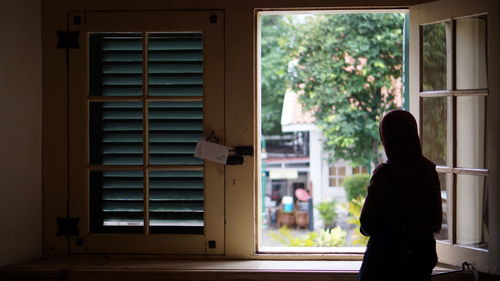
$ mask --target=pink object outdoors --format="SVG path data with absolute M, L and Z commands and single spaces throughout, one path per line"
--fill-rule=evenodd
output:
M 299 188 L 300 189 L 296 189 L 295 192 L 296 197 L 301 201 L 306 201 L 310 198 L 309 194 L 305 189 Z

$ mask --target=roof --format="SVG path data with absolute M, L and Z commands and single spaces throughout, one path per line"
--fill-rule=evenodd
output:
M 282 111 L 281 120 L 282 130 L 286 132 L 289 131 L 298 131 L 294 129 L 295 125 L 311 125 L 315 127 L 315 119 L 311 111 L 305 111 L 302 105 L 299 100 L 300 94 L 290 90 L 287 90 L 285 94 Z M 302 128 L 301 131 L 305 131 Z M 299 127 L 304 128 L 304 126 Z

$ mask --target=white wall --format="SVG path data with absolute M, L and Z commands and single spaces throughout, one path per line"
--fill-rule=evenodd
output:
M 42 254 L 41 224 L 41 148 L 42 111 L 41 32 L 41 0 L 0 0 L 0 33 L 2 37 L 0 42 L 0 202 L 0 266 L 39 258 Z

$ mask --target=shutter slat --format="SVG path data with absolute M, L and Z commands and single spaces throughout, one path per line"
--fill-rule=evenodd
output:
M 135 37 L 130 38 L 124 37 L 104 37 L 102 43 L 102 50 L 105 51 L 141 51 L 143 50 L 142 39 L 139 37 Z
M 104 143 L 127 143 L 132 142 L 139 143 L 143 141 L 143 136 L 141 132 L 135 133 L 129 132 L 121 133 L 111 132 L 107 132 L 103 134 L 102 141 Z
M 163 133 L 152 132 L 150 135 L 149 141 L 152 143 L 195 143 L 199 141 L 203 136 L 201 132 L 199 133 L 186 133 L 182 132 L 176 133 Z M 129 138 L 132 139 L 132 137 Z
M 186 74 L 182 75 L 168 74 L 149 74 L 149 84 L 154 86 L 157 85 L 202 85 L 203 81 L 203 78 L 201 74 Z M 123 77 L 116 76 L 108 77 L 110 81 L 106 80 L 108 85 L 121 84 L 125 84 L 125 80 L 120 79 Z M 130 80 L 126 80 L 127 84 L 136 84 L 135 77 L 131 76 Z
M 153 201 L 150 205 L 150 211 L 153 212 L 203 212 L 204 210 L 203 202 L 159 202 Z
M 203 95 L 203 89 L 202 85 L 185 85 L 181 86 L 175 85 L 171 85 L 155 86 L 153 85 L 149 87 L 148 95 L 153 96 L 194 96 L 199 97 Z
M 203 200 L 203 190 L 162 190 L 156 189 L 150 191 L 150 201 L 177 201 L 181 200 L 186 201 L 198 201 Z
M 196 144 L 151 144 L 150 147 L 150 152 L 155 155 L 162 154 L 188 154 L 193 155 L 196 148 Z
M 159 51 L 155 51 L 151 50 L 148 57 L 150 62 L 202 62 L 202 52 L 198 50 L 173 51 L 167 52 L 163 50 Z
M 103 195 L 102 199 L 104 200 L 135 201 L 142 200 L 143 198 L 143 192 L 141 188 L 140 190 L 134 189 L 106 189 L 102 191 Z
M 107 165 L 141 165 L 143 162 L 142 154 L 137 156 L 135 155 L 104 155 L 103 158 L 102 164 Z
M 199 180 L 191 179 L 187 180 L 185 179 L 180 180 L 172 179 L 154 179 L 150 180 L 150 188 L 154 189 L 158 188 L 167 189 L 203 189 L 203 180 Z
M 117 188 L 121 189 L 128 188 L 142 189 L 143 187 L 143 180 L 141 179 L 130 179 L 124 178 L 126 179 L 120 178 L 104 178 L 102 188 L 107 189 Z
M 103 211 L 106 212 L 143 212 L 144 208 L 143 203 L 142 201 L 134 201 L 130 202 L 116 201 L 104 201 L 103 204 Z
M 107 63 L 114 62 L 120 63 L 125 62 L 137 62 L 142 64 L 143 58 L 142 48 L 141 51 L 137 52 L 138 51 L 124 51 L 118 52 L 116 51 L 104 52 L 102 56 L 102 61 Z
M 138 62 L 140 63 L 112 63 L 104 64 L 103 67 L 103 73 L 106 74 L 140 74 L 142 78 L 142 75 L 143 71 L 142 62 Z
M 103 145 L 103 154 L 142 154 L 143 150 L 142 145 L 126 144 L 110 144 L 112 145 L 105 144 L 107 145 Z
M 185 50 L 201 50 L 203 46 L 201 40 L 198 38 L 154 38 L 150 37 L 149 46 L 149 50 L 167 51 L 178 50 L 184 51 Z
M 184 109 L 189 109 L 198 110 L 201 112 L 203 109 L 203 103 L 201 102 L 153 102 L 149 104 L 149 108 L 154 109 L 172 109 L 170 108 L 177 109 L 181 108 Z
M 198 178 L 202 179 L 204 176 L 204 172 L 201 170 L 166 170 L 164 171 L 151 171 L 150 174 L 150 179 L 157 178 Z
M 172 156 L 174 155 L 165 156 L 152 154 L 151 156 L 150 154 L 150 164 L 155 165 L 201 165 L 203 164 L 203 160 L 194 157 L 188 156 Z
M 134 74 L 103 74 L 102 81 L 102 85 L 105 86 L 124 86 L 122 85 L 131 86 L 139 86 L 141 85 L 143 80 L 142 75 Z
M 172 121 L 173 122 L 167 121 L 160 121 L 160 122 L 153 120 L 151 120 L 149 125 L 150 131 L 201 131 L 203 130 L 203 126 L 202 122 L 197 121 L 193 121 L 179 122 L 180 120 L 176 121 L 178 122 Z
M 203 71 L 201 63 L 162 63 L 157 62 L 149 64 L 149 70 L 148 70 L 150 74 L 178 73 L 197 74 L 201 74 Z
M 105 120 L 118 119 L 116 120 L 133 119 L 142 119 L 142 111 L 132 110 L 128 110 L 114 111 L 110 110 L 103 112 L 102 118 Z
M 143 90 L 141 85 L 137 86 L 131 85 L 114 85 L 112 86 L 108 86 L 102 87 L 101 91 L 101 95 L 104 96 L 141 96 L 142 94 L 142 90 Z
M 117 120 L 113 120 L 111 121 L 104 121 L 102 126 L 102 130 L 105 131 L 142 131 L 143 127 L 142 121 L 138 120 L 126 121 L 122 120 L 116 121 Z
M 109 213 L 106 213 L 103 215 L 104 219 L 104 226 L 113 226 L 117 225 L 117 226 L 121 225 L 125 226 L 125 225 L 129 226 L 130 225 L 143 225 L 143 216 L 142 212 L 113 212 Z

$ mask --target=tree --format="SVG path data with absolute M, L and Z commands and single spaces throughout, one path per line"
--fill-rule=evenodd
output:
M 295 54 L 298 59 L 291 76 L 294 88 L 301 96 L 301 101 L 307 110 L 313 111 L 318 125 L 324 136 L 324 149 L 330 152 L 330 160 L 344 159 L 359 165 L 367 166 L 378 161 L 378 153 L 380 145 L 378 133 L 378 124 L 384 113 L 396 107 L 394 83 L 401 77 L 402 63 L 402 33 L 404 14 L 392 14 L 373 13 L 365 14 L 320 15 L 308 18 L 297 38 L 299 48 Z
M 288 82 L 288 64 L 291 59 L 289 49 L 293 48 L 292 43 L 292 25 L 290 16 L 272 15 L 265 15 L 261 17 L 261 95 L 262 99 L 261 116 L 262 131 L 264 135 L 274 135 L 281 134 L 281 115 L 284 97 Z

